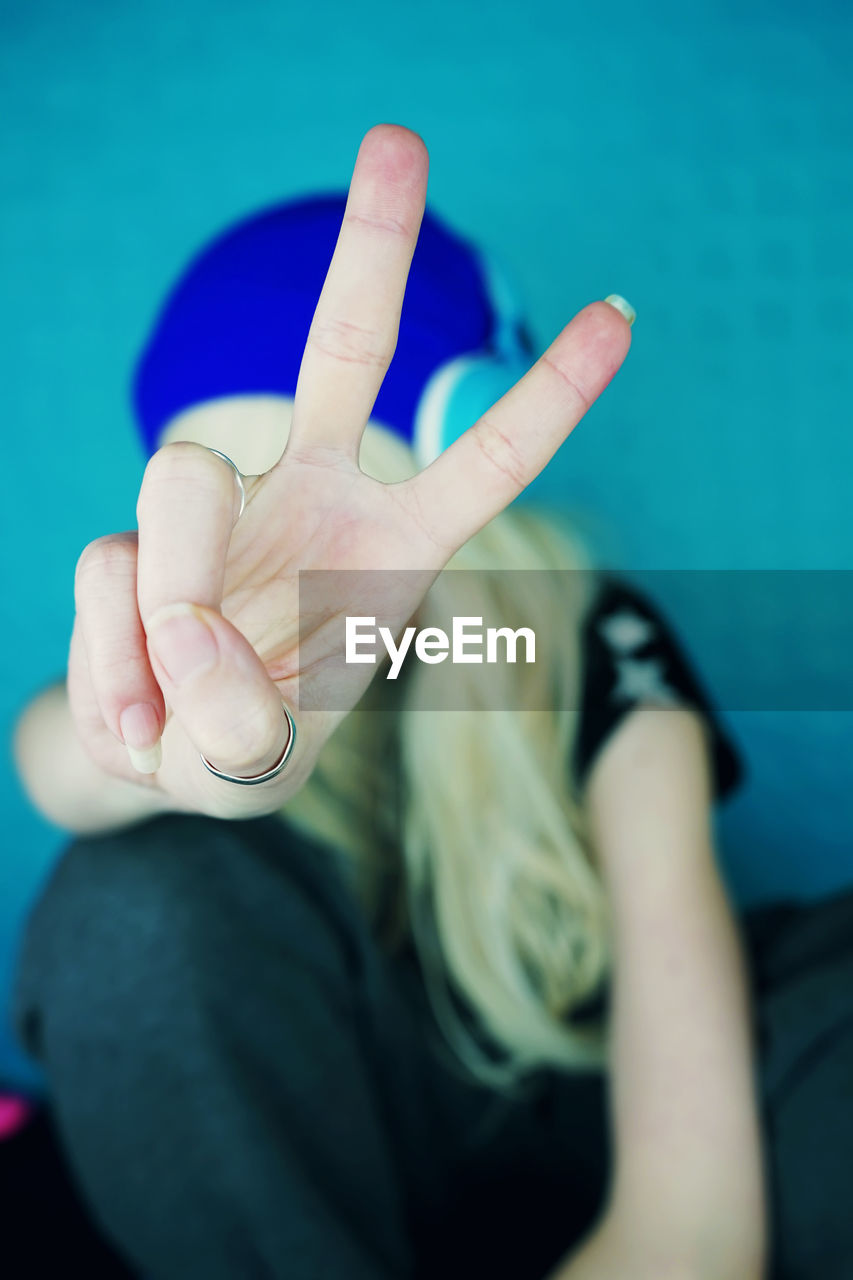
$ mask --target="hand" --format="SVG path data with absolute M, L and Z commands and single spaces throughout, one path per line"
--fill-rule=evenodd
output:
M 360 439 L 394 351 L 405 285 L 425 205 L 429 155 L 419 136 L 402 127 L 382 124 L 368 131 L 359 150 L 340 234 L 308 336 L 296 388 L 290 437 L 279 461 L 267 473 L 245 478 L 246 507 L 238 521 L 239 490 L 231 467 L 201 445 L 179 441 L 159 449 L 146 466 L 137 506 L 138 530 L 99 538 L 83 549 L 74 579 L 76 615 L 69 656 L 69 700 L 76 728 L 89 754 L 106 773 L 161 790 L 167 808 L 228 818 L 253 816 L 278 809 L 306 779 L 325 740 L 367 687 L 376 667 L 363 666 L 361 683 L 349 683 L 349 708 L 300 714 L 296 692 L 318 694 L 324 670 L 336 658 L 331 624 L 347 603 L 338 599 L 312 621 L 310 670 L 298 658 L 298 572 L 307 569 L 413 569 L 429 571 L 392 602 L 400 626 L 415 612 L 431 580 L 465 541 L 510 503 L 539 473 L 620 367 L 630 346 L 630 325 L 611 305 L 596 301 L 579 312 L 520 381 L 422 473 L 401 483 L 384 485 L 359 471 Z M 176 619 L 157 630 L 159 611 L 178 602 L 192 602 L 210 643 L 206 661 L 179 683 L 175 659 L 157 648 Z M 132 704 L 148 704 L 149 746 L 162 734 L 162 765 L 151 775 L 133 770 L 119 720 Z M 281 776 L 254 787 L 237 787 L 208 773 L 199 759 L 199 751 L 217 768 L 241 776 L 259 775 L 278 761 L 288 737 L 281 699 L 293 712 L 298 731 L 295 753 Z M 189 666 L 190 640 L 174 634 L 184 666 Z

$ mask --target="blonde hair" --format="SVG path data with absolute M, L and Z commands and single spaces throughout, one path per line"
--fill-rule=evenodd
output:
M 410 664 L 405 681 L 374 680 L 368 705 L 359 705 L 346 717 L 324 748 L 310 780 L 279 814 L 338 850 L 372 930 L 389 953 L 412 939 L 434 1015 L 456 1062 L 482 1082 L 511 1093 L 534 1068 L 599 1069 L 607 1062 L 606 1036 L 601 1022 L 572 1020 L 572 1012 L 599 989 L 611 961 L 606 896 L 590 854 L 571 771 L 581 679 L 580 626 L 592 585 L 590 569 L 569 530 L 555 516 L 515 505 L 491 521 L 454 556 L 447 569 L 574 569 L 572 590 L 557 598 L 548 574 L 464 575 L 442 572 L 418 612 L 421 626 L 431 625 L 433 613 L 473 615 L 497 610 L 504 625 L 533 627 L 537 646 L 536 670 L 549 673 L 549 710 L 495 710 L 494 668 L 466 664 L 455 668 L 455 710 L 422 710 L 420 664 Z M 416 471 L 412 454 L 386 431 L 368 427 L 361 452 L 361 469 L 387 483 Z M 521 680 L 522 666 L 505 666 L 509 680 Z M 483 598 L 472 599 L 472 577 Z

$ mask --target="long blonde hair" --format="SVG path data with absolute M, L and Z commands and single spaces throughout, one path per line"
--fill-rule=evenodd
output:
M 430 625 L 433 609 L 443 617 L 497 611 L 506 625 L 534 628 L 538 671 L 548 671 L 551 710 L 495 710 L 494 673 L 474 664 L 457 667 L 456 710 L 421 710 L 419 663 L 403 682 L 373 681 L 368 706 L 359 705 L 346 717 L 324 748 L 309 782 L 279 814 L 337 849 L 343 858 L 354 889 L 380 944 L 390 952 L 412 940 L 431 1005 L 456 1062 L 482 1082 L 511 1093 L 534 1068 L 599 1069 L 606 1064 L 607 1048 L 602 1023 L 573 1021 L 571 1012 L 599 990 L 610 963 L 609 924 L 605 891 L 590 855 L 571 770 L 581 678 L 580 628 L 593 578 L 575 538 L 557 517 L 516 504 L 489 523 L 454 556 L 447 569 L 574 569 L 572 590 L 557 598 L 545 574 L 465 575 L 463 598 L 459 575 L 446 571 L 437 578 L 418 615 L 421 625 Z M 368 426 L 361 452 L 361 469 L 387 483 L 416 471 L 412 454 L 388 433 Z M 472 577 L 484 599 L 472 601 Z

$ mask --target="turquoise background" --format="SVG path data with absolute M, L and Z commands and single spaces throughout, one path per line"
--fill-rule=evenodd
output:
M 4 430 L 2 670 L 4 852 L 0 861 L 0 987 L 5 993 L 25 910 L 67 837 L 34 814 L 17 784 L 8 744 L 14 717 L 35 691 L 63 675 L 73 616 L 73 573 L 83 546 L 102 534 L 133 527 L 144 458 L 128 413 L 128 374 L 155 307 L 189 254 L 229 221 L 279 197 L 346 185 L 362 134 L 380 120 L 404 123 L 422 134 L 431 153 L 430 205 L 456 228 L 494 250 L 515 275 L 542 348 L 587 301 L 620 291 L 638 309 L 633 348 L 621 373 L 534 487 L 536 495 L 568 506 L 611 564 L 638 570 L 853 569 L 851 392 L 853 144 L 853 18 L 846 4 L 738 0 L 611 0 L 606 6 L 538 0 L 520 4 L 435 0 L 427 6 L 145 0 L 138 4 L 43 1 L 0 5 L 0 184 L 0 336 Z M 727 715 L 750 764 L 751 781 L 720 817 L 722 858 L 743 904 L 786 894 L 817 896 L 853 879 L 853 719 L 850 712 L 766 708 Z M 676 594 L 662 600 L 704 673 L 728 661 L 712 601 L 680 611 Z M 785 686 L 811 661 L 782 635 L 773 648 L 747 638 L 736 661 L 771 670 Z M 846 662 L 851 613 L 828 611 L 823 660 Z M 0 1079 L 32 1080 L 5 1028 L 0 1035 Z

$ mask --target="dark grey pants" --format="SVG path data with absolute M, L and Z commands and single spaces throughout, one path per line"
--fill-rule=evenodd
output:
M 594 1220 L 608 1177 L 606 1083 L 600 1076 L 540 1072 L 520 1097 L 509 1099 L 457 1073 L 434 1026 L 412 952 L 391 960 L 374 945 L 334 855 L 270 817 L 236 824 L 178 815 L 160 818 L 115 836 L 78 839 L 66 849 L 31 917 L 19 966 L 14 1015 L 23 1044 L 45 1065 L 58 1129 L 75 1177 L 97 1223 L 146 1278 L 353 1280 L 424 1276 L 538 1280 Z M 783 906 L 752 914 L 744 921 L 753 970 L 761 1051 L 761 1093 L 769 1142 L 776 1277 L 850 1280 L 853 1268 L 853 893 L 807 908 Z

